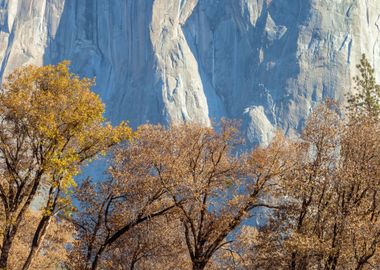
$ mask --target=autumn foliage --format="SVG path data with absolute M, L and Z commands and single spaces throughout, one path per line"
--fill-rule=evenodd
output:
M 163 259 L 161 269 L 171 269 L 166 266 L 178 264 L 180 259 L 184 261 L 177 267 L 204 269 L 215 253 L 230 242 L 226 239 L 245 220 L 251 216 L 254 209 L 275 207 L 265 200 L 271 181 L 285 170 L 286 161 L 277 159 L 277 155 L 286 149 L 280 147 L 260 149 L 253 154 L 237 156 L 233 151 L 236 146 L 241 144 L 236 127 L 230 123 L 222 123 L 219 131 L 195 124 L 175 125 L 168 129 L 161 126 L 146 125 L 139 128 L 134 139 L 125 146 L 116 150 L 113 163 L 110 169 L 111 180 L 92 186 L 87 182 L 81 187 L 87 191 L 77 197 L 83 204 L 84 210 L 74 217 L 78 230 L 79 241 L 76 246 L 74 253 L 81 267 L 90 269 L 103 268 L 101 261 L 120 261 L 119 255 L 124 257 L 124 268 L 141 265 L 146 265 L 147 261 L 158 256 Z M 134 250 L 132 244 L 120 254 L 113 252 L 115 248 L 132 240 L 138 240 L 137 248 L 148 240 L 145 250 Z M 137 235 L 137 231 L 149 225 L 143 222 L 152 224 L 151 235 L 148 231 L 145 237 L 140 240 L 131 238 L 130 231 Z M 151 250 L 149 241 L 155 241 L 157 232 L 164 241 L 156 244 Z M 148 253 L 137 261 L 132 258 L 135 252 Z M 162 231 L 155 231 L 156 222 L 161 223 Z M 151 263 L 149 269 L 161 261 L 157 259 Z M 168 232 L 164 229 L 175 226 Z M 165 256 L 166 253 L 178 256 Z
M 79 173 L 82 165 L 115 144 L 131 137 L 131 129 L 124 124 L 114 128 L 105 122 L 103 117 L 104 107 L 100 100 L 90 89 L 93 84 L 92 80 L 80 78 L 68 72 L 68 64 L 64 62 L 56 66 L 36 67 L 30 66 L 18 69 L 8 77 L 1 89 L 0 98 L 0 165 L 1 233 L 2 239 L 0 259 L 0 269 L 7 268 L 10 255 L 15 254 L 17 246 L 15 242 L 17 236 L 23 232 L 19 230 L 22 223 L 26 222 L 27 214 L 31 209 L 31 203 L 37 200 L 42 205 L 39 215 L 35 216 L 31 226 L 37 224 L 31 231 L 32 236 L 26 250 L 26 256 L 17 259 L 25 261 L 21 269 L 28 269 L 40 248 L 49 226 L 53 219 L 72 211 L 70 196 L 70 190 L 76 185 L 73 177 Z
M 112 269 L 240 269 L 378 269 L 380 265 L 380 126 L 379 115 L 380 88 L 376 81 L 372 67 L 364 56 L 358 68 L 359 74 L 354 80 L 354 94 L 347 97 L 347 109 L 330 99 L 314 108 L 298 138 L 289 139 L 278 131 L 269 146 L 248 150 L 240 133 L 238 123 L 224 120 L 210 128 L 194 123 L 176 124 L 166 127 L 159 125 L 143 125 L 133 132 L 124 122 L 114 128 L 103 119 L 104 107 L 98 96 L 90 91 L 94 81 L 85 78 L 81 79 L 68 71 L 68 64 L 64 62 L 56 66 L 26 67 L 17 70 L 4 82 L 0 96 L 0 224 L 1 228 L 0 269 L 62 269 L 79 270 Z M 109 153 L 109 168 L 102 182 L 76 177 L 89 161 L 104 153 Z

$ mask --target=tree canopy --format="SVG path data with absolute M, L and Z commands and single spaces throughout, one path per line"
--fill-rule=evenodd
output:
M 0 91 L 0 269 L 65 269 L 69 270 L 122 269 L 182 269 L 205 270 L 224 269 L 228 270 L 259 269 L 376 269 L 380 264 L 380 118 L 380 87 L 376 81 L 375 72 L 364 55 L 358 67 L 359 75 L 355 77 L 353 93 L 348 97 L 346 110 L 339 104 L 329 99 L 315 107 L 298 138 L 289 139 L 278 130 L 269 146 L 246 149 L 237 122 L 223 120 L 212 128 L 195 123 L 177 123 L 167 126 L 144 124 L 134 132 L 124 123 L 114 128 L 103 118 L 104 106 L 97 95 L 91 91 L 94 80 L 79 77 L 69 72 L 67 61 L 54 66 L 39 67 L 29 66 L 18 69 L 8 77 Z M 77 184 L 76 177 L 86 163 L 109 150 L 109 167 L 103 182 L 86 179 Z M 32 207 L 32 202 L 38 202 L 39 208 Z M 77 209 L 72 205 L 73 198 L 77 203 Z
M 41 67 L 29 66 L 17 69 L 9 76 L 1 87 L 0 98 L 0 193 L 2 213 L 2 241 L 0 259 L 0 269 L 6 268 L 15 237 L 22 222 L 33 201 L 39 198 L 44 205 L 41 218 L 35 231 L 23 269 L 27 269 L 39 247 L 52 217 L 71 210 L 69 190 L 76 185 L 73 177 L 80 172 L 81 166 L 120 141 L 131 138 L 132 131 L 124 122 L 115 128 L 106 122 L 103 116 L 104 106 L 97 95 L 91 91 L 94 81 L 86 78 L 82 79 L 68 71 L 68 62 L 64 62 L 54 66 Z

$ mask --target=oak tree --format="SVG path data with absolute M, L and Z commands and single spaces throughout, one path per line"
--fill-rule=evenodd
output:
M 132 134 L 131 129 L 124 123 L 115 128 L 106 122 L 103 116 L 104 106 L 97 95 L 90 90 L 95 81 L 85 78 L 81 78 L 69 72 L 67 61 L 54 66 L 41 67 L 29 66 L 17 69 L 9 76 L 1 87 L 0 101 L 0 192 L 2 221 L 0 259 L 0 269 L 7 269 L 11 249 L 21 224 L 33 201 L 38 200 L 43 205 L 38 225 L 33 233 L 33 237 L 28 247 L 29 253 L 24 261 L 23 269 L 28 269 L 40 247 L 52 218 L 70 211 L 71 207 L 69 192 L 71 187 L 75 186 L 74 176 L 80 172 L 81 166 L 120 141 L 130 138 Z
M 274 213 L 266 227 L 260 230 L 251 248 L 251 267 L 262 269 L 274 268 L 282 269 L 371 269 L 379 263 L 380 253 L 378 248 L 380 243 L 380 198 L 378 188 L 380 184 L 380 128 L 379 123 L 367 118 L 356 119 L 355 122 L 342 120 L 330 103 L 316 109 L 309 119 L 302 136 L 302 141 L 297 142 L 294 150 L 288 149 L 293 157 L 297 157 L 296 165 L 289 174 L 283 175 L 279 183 L 280 189 L 273 189 L 270 193 L 280 202 L 281 210 Z
M 122 265 L 126 268 L 155 269 L 159 264 L 163 270 L 178 265 L 178 269 L 204 269 L 213 265 L 212 258 L 215 253 L 230 242 L 228 238 L 243 222 L 251 217 L 255 209 L 277 207 L 267 198 L 266 194 L 276 178 L 289 168 L 287 160 L 279 158 L 287 149 L 284 137 L 279 135 L 271 148 L 259 148 L 250 154 L 238 154 L 236 151 L 243 141 L 239 137 L 236 125 L 225 121 L 218 130 L 196 124 L 187 124 L 173 125 L 168 128 L 157 125 L 144 125 L 138 129 L 136 137 L 124 146 L 116 150 L 110 170 L 111 179 L 96 186 L 89 184 L 83 187 L 79 198 L 83 205 L 76 218 L 78 242 L 73 254 L 78 262 L 84 262 L 84 269 L 111 268 Z
M 240 235 L 229 247 L 230 253 L 223 252 L 222 260 L 225 264 L 236 268 L 265 269 L 372 269 L 379 265 L 380 255 L 378 247 L 380 243 L 380 198 L 378 188 L 380 184 L 380 135 L 379 108 L 380 86 L 377 84 L 373 69 L 364 55 L 358 68 L 360 74 L 354 78 L 355 90 L 348 100 L 348 109 L 346 118 L 343 117 L 336 104 L 330 100 L 316 108 L 310 116 L 299 140 L 295 140 L 282 158 L 294 159 L 293 169 L 278 179 L 278 188 L 272 188 L 268 193 L 276 199 L 281 207 L 271 215 L 268 223 L 262 228 L 255 229 L 244 237 Z

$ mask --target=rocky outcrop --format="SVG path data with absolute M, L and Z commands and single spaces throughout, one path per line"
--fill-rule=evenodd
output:
M 84 76 L 97 77 L 96 90 L 107 104 L 108 117 L 115 122 L 127 119 L 134 127 L 144 122 L 163 123 L 185 121 L 196 121 L 207 124 L 222 117 L 243 119 L 243 129 L 251 143 L 267 143 L 276 128 L 281 128 L 291 135 L 299 131 L 312 107 L 326 97 L 343 100 L 344 94 L 350 91 L 350 80 L 356 71 L 355 67 L 362 53 L 366 53 L 377 70 L 380 79 L 380 1 L 372 0 L 176 0 L 0 0 L 0 78 L 18 66 L 31 63 L 39 65 L 59 62 L 64 59 L 72 60 L 72 70 Z

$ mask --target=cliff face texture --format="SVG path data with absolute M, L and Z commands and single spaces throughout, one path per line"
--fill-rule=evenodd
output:
M 326 97 L 330 97 L 341 100 L 350 89 L 350 80 L 356 71 L 355 67 L 362 53 L 366 53 L 380 76 L 380 0 L 374 0 L 31 0 L 0 0 L 0 78 L 5 76 L 16 67 L 26 64 L 54 64 L 64 59 L 72 60 L 72 70 L 84 76 L 97 77 L 96 90 L 107 105 L 107 116 L 114 122 L 127 119 L 134 126 L 147 122 L 162 123 L 185 121 L 196 121 L 207 124 L 222 117 L 237 119 L 242 119 L 242 128 L 251 143 L 268 143 L 275 128 L 280 127 L 290 135 L 299 131 L 312 107 Z

